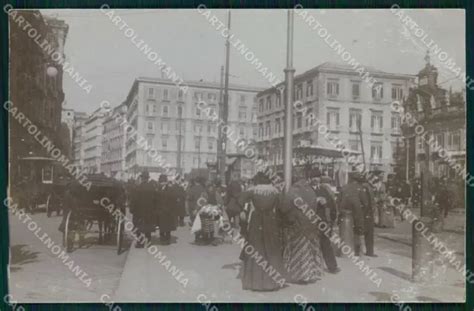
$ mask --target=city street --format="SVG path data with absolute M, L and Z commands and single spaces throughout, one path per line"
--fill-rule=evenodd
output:
M 376 229 L 376 251 L 378 258 L 363 257 L 382 280 L 380 288 L 370 281 L 349 259 L 339 257 L 338 262 L 342 271 L 336 275 L 326 273 L 320 281 L 309 285 L 291 285 L 276 292 L 255 292 L 242 290 L 239 275 L 239 248 L 234 244 L 226 243 L 216 246 L 199 246 L 192 244 L 193 238 L 188 227 L 181 227 L 173 233 L 175 243 L 168 246 L 157 245 L 156 235 L 153 241 L 164 256 L 183 273 L 183 279 L 188 279 L 186 287 L 179 283 L 166 267 L 144 249 L 133 248 L 117 257 L 114 246 L 101 246 L 94 243 L 89 247 L 75 250 L 71 256 L 92 278 L 92 284 L 89 289 L 69 271 L 18 219 L 10 217 L 12 240 L 12 259 L 10 285 L 12 296 L 20 302 L 79 301 L 99 301 L 103 294 L 109 295 L 114 302 L 169 302 L 173 301 L 202 302 L 261 302 L 265 301 L 288 302 L 307 300 L 317 302 L 367 302 L 390 301 L 396 293 L 401 300 L 428 302 L 446 301 L 459 302 L 464 300 L 464 279 L 454 269 L 439 267 L 437 280 L 427 285 L 416 286 L 409 281 L 411 273 L 411 232 L 409 223 L 397 223 L 396 229 Z M 461 258 L 464 254 L 464 245 L 461 238 L 464 233 L 464 211 L 453 211 L 445 224 L 445 231 L 439 235 Z M 34 220 L 57 241 L 61 242 L 61 235 L 57 229 L 61 217 L 47 218 L 44 213 L 33 215 Z
M 98 245 L 96 240 L 84 247 L 69 254 L 77 265 L 91 277 L 92 282 L 89 288 L 82 282 L 64 265 L 62 260 L 53 254 L 50 249 L 33 234 L 18 218 L 10 215 L 9 220 L 11 253 L 9 291 L 15 300 L 23 302 L 98 302 L 102 294 L 111 294 L 117 286 L 127 257 L 127 251 L 118 256 L 115 247 L 110 245 Z M 45 212 L 30 215 L 37 225 L 52 238 L 55 244 L 62 245 L 62 234 L 57 230 L 62 218 L 55 215 L 47 219 Z

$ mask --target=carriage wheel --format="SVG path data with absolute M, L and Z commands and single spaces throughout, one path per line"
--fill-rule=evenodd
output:
M 52 209 L 51 204 L 51 195 L 49 194 L 47 198 L 46 205 L 46 211 L 48 219 L 50 217 L 51 217 L 52 212 L 51 207 Z
M 63 244 L 66 249 L 67 252 L 71 252 L 73 247 L 73 241 L 74 235 L 73 237 L 73 232 L 70 232 L 71 223 L 71 219 L 72 211 L 69 211 L 66 219 L 63 237 Z
M 124 223 L 123 221 L 119 221 L 117 224 L 117 254 L 120 255 L 123 246 L 124 238 Z

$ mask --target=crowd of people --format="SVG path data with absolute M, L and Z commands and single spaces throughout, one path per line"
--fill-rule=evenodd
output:
M 346 244 L 352 247 L 354 255 L 376 257 L 374 242 L 374 227 L 394 227 L 397 215 L 403 222 L 403 215 L 391 204 L 395 198 L 407 208 L 417 208 L 421 203 L 421 183 L 418 179 L 411 183 L 390 179 L 384 183 L 382 174 L 369 183 L 361 173 L 349 172 L 347 184 L 338 187 L 336 182 L 316 168 L 305 170 L 305 176 L 296 177 L 287 193 L 272 184 L 268 172 L 260 170 L 252 180 L 244 182 L 233 178 L 225 187 L 219 179 L 211 182 L 199 176 L 186 183 L 169 180 L 166 175 L 161 175 L 157 181 L 152 180 L 146 171 L 141 174 L 138 181 L 129 182 L 125 188 L 129 208 L 138 234 L 143 233 L 148 240 L 158 228 L 160 245 L 169 245 L 176 242 L 171 233 L 179 227 L 189 226 L 194 238 L 194 245 L 218 245 L 224 242 L 227 233 L 222 230 L 226 225 L 239 234 L 252 249 L 252 253 L 242 250 L 239 257 L 242 262 L 240 275 L 243 289 L 258 291 L 276 290 L 290 283 L 305 284 L 315 282 L 323 277 L 324 273 L 339 273 L 338 258 L 339 252 L 332 239 L 334 233 L 346 240 Z M 453 207 L 456 195 L 452 194 L 447 180 L 433 180 L 433 203 L 444 209 L 444 215 Z M 137 240 L 136 247 L 143 249 L 144 245 Z M 276 272 L 281 278 L 274 278 Z

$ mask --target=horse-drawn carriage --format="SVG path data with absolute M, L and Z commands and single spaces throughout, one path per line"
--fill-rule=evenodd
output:
M 85 235 L 93 232 L 94 225 L 97 225 L 99 236 L 99 245 L 108 242 L 112 242 L 116 245 L 118 254 L 120 254 L 124 243 L 125 198 L 124 190 L 120 183 L 103 175 L 88 175 L 87 182 L 91 181 L 91 186 L 89 190 L 78 183 L 74 183 L 69 186 L 64 213 L 64 217 L 62 225 L 63 237 L 63 243 L 68 252 L 73 251 L 76 235 L 79 235 L 79 247 L 84 244 Z

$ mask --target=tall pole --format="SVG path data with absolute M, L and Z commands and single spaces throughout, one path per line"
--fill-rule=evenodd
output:
M 221 181 L 223 181 L 225 177 L 225 154 L 223 158 L 223 140 L 222 140 L 224 135 L 222 130 L 223 124 L 219 122 L 218 134 L 217 155 L 217 173 Z M 224 112 L 223 103 L 223 96 L 224 66 L 221 66 L 220 78 L 220 82 L 219 105 L 219 120 L 223 119 Z
M 294 76 L 295 70 L 293 67 L 293 35 L 294 13 L 292 9 L 288 10 L 287 40 L 287 62 L 285 70 L 284 68 L 285 78 L 285 120 L 284 143 L 284 170 L 285 192 L 290 190 L 292 179 L 292 167 L 293 145 L 293 110 L 294 86 Z
M 182 162 L 181 158 L 181 154 L 182 150 L 181 151 L 182 141 L 182 109 L 180 114 L 179 112 L 178 115 L 178 124 L 179 128 L 178 133 L 178 138 L 177 142 L 178 146 L 177 153 L 177 166 L 178 174 L 181 174 L 182 169 L 181 168 L 181 162 Z M 180 111 L 178 107 L 178 112 Z
M 366 163 L 364 147 L 363 142 L 363 137 L 361 127 L 361 119 L 358 119 L 358 125 L 359 137 L 361 145 L 361 149 L 363 161 L 363 163 L 364 173 L 366 170 Z
M 228 120 L 228 106 L 229 96 L 228 92 L 229 84 L 229 77 L 230 55 L 230 43 L 229 41 L 231 25 L 231 13 L 229 9 L 228 14 L 228 26 L 229 34 L 226 39 L 226 53 L 225 76 L 224 97 L 223 122 L 224 126 L 227 126 Z M 223 165 L 221 169 L 224 173 L 222 179 L 223 183 L 227 185 L 225 170 L 226 170 L 226 164 L 225 166 L 226 160 L 226 136 L 223 132 L 222 139 L 222 159 L 221 161 Z

